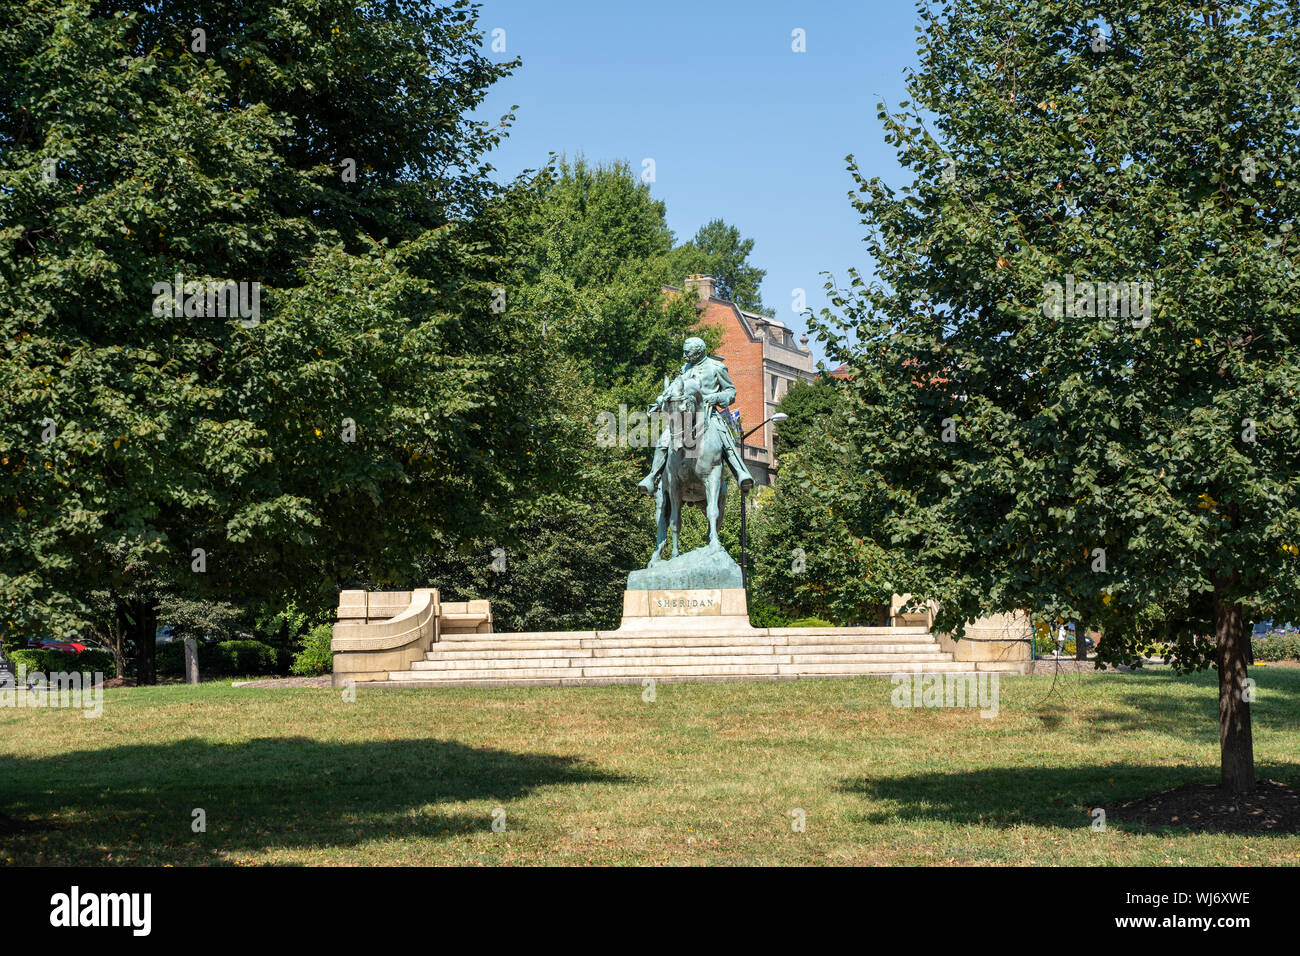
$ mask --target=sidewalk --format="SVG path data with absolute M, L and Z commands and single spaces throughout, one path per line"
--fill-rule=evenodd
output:
M 1096 658 L 1094 654 L 1085 661 L 1080 661 L 1070 656 L 1053 657 L 1053 656 L 1041 657 L 1033 661 L 1030 674 L 1073 673 L 1133 673 L 1139 669 L 1123 666 L 1107 666 L 1106 671 L 1099 671 L 1095 665 Z M 1163 661 L 1159 659 L 1144 659 L 1148 666 L 1163 666 Z

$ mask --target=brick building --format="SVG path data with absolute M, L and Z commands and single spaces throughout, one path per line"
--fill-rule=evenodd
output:
M 781 398 L 796 380 L 811 381 L 815 375 L 813 361 L 806 334 L 796 344 L 793 332 L 778 320 L 745 311 L 733 303 L 715 296 L 715 281 L 711 276 L 687 276 L 685 287 L 697 291 L 701 307 L 700 324 L 717 326 L 722 333 L 720 346 L 714 354 L 727 364 L 738 394 L 731 410 L 740 412 L 741 432 L 747 431 L 772 416 Z M 773 450 L 774 425 L 770 422 L 747 439 L 743 451 L 745 461 L 757 484 L 773 484 L 778 467 Z

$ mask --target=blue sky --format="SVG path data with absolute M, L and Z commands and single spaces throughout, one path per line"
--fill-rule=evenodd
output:
M 897 185 L 902 176 L 892 150 L 884 145 L 876 110 L 881 97 L 892 106 L 904 99 L 903 68 L 915 63 L 915 9 L 910 0 L 884 3 L 842 0 L 798 3 L 766 0 L 638 3 L 589 0 L 483 0 L 479 19 L 493 58 L 524 60 L 516 74 L 495 86 L 480 115 L 495 118 L 519 104 L 514 130 L 492 160 L 504 177 L 543 164 L 549 151 L 584 156 L 591 162 L 625 159 L 639 172 L 646 157 L 655 160 L 654 196 L 666 202 L 669 224 L 680 241 L 691 237 L 700 225 L 719 216 L 756 242 L 750 261 L 767 271 L 762 296 L 780 319 L 802 333 L 805 321 L 792 310 L 792 289 L 805 289 L 808 307 L 819 311 L 825 302 L 822 271 L 842 278 L 849 265 L 868 266 L 861 225 L 846 196 L 852 185 L 843 157 L 854 152 L 864 170 Z M 492 30 L 504 30 L 505 53 L 491 52 Z M 807 52 L 792 52 L 794 29 L 804 30 Z

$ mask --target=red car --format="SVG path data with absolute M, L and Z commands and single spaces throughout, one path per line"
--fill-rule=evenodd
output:
M 88 649 L 88 646 L 78 642 L 66 642 L 39 641 L 29 645 L 37 649 L 56 650 L 72 653 L 79 654 Z

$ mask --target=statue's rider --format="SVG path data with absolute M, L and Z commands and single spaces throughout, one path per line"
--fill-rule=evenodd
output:
M 754 482 L 739 453 L 733 433 L 720 409 L 730 405 L 735 401 L 736 391 L 725 363 L 707 356 L 705 342 L 696 336 L 685 340 L 683 350 L 684 364 L 678 379 L 692 378 L 699 384 L 708 414 L 708 427 L 714 429 L 721 439 L 726 462 L 743 491 L 751 489 Z M 652 496 L 666 460 L 670 435 L 666 428 L 659 439 L 650 472 L 638 485 L 640 492 Z M 652 414 L 663 411 L 671 384 L 647 410 Z

